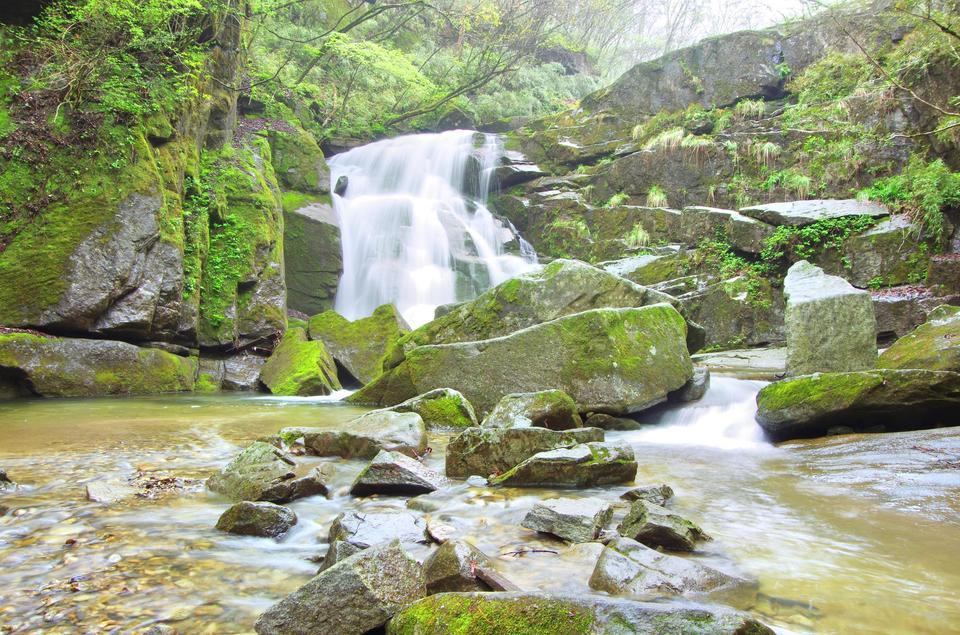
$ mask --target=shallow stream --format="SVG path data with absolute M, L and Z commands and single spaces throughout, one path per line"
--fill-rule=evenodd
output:
M 249 633 L 258 614 L 310 578 L 316 570 L 331 520 L 344 509 L 406 506 L 402 498 L 353 499 L 345 492 L 364 462 L 337 460 L 331 500 L 316 497 L 291 504 L 301 521 L 282 541 L 228 536 L 213 529 L 227 503 L 195 485 L 182 492 L 106 506 L 85 500 L 85 484 L 99 478 L 127 478 L 140 471 L 150 475 L 205 478 L 252 440 L 288 425 L 339 426 L 362 410 L 319 399 L 280 399 L 252 396 L 169 396 L 121 399 L 24 401 L 0 404 L 0 464 L 22 488 L 0 496 L 0 633 L 136 632 L 160 621 L 187 633 Z M 699 556 L 716 565 L 759 577 L 761 597 L 754 613 L 781 632 L 856 633 L 955 633 L 960 623 L 960 429 L 881 435 L 848 436 L 770 446 L 753 423 L 753 398 L 761 383 L 717 377 L 703 402 L 650 415 L 651 427 L 635 432 L 608 433 L 608 439 L 625 439 L 634 445 L 640 465 L 638 484 L 668 482 L 677 493 L 673 508 L 696 521 L 715 538 Z M 418 505 L 494 557 L 500 572 L 522 587 L 585 592 L 599 545 L 567 546 L 519 527 L 523 515 L 539 498 L 559 495 L 556 491 L 492 489 L 461 484 Z M 446 437 L 433 435 L 430 463 L 441 469 Z M 628 487 L 611 487 L 562 495 L 616 497 Z M 498 556 L 534 548 L 545 552 Z

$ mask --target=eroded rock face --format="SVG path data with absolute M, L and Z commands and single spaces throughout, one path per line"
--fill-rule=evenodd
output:
M 429 493 L 442 488 L 448 483 L 442 475 L 427 467 L 418 461 L 398 452 L 381 451 L 357 476 L 351 488 L 351 494 L 355 496 L 368 496 L 374 494 L 412 496 Z
M 820 373 L 788 379 L 766 386 L 757 396 L 758 411 L 756 417 L 763 430 L 774 440 L 823 436 L 836 427 L 857 431 L 886 431 L 933 428 L 943 425 L 954 425 L 956 409 L 960 404 L 960 373 L 938 371 L 878 369 L 871 371 L 840 373 Z
M 282 340 L 262 367 L 260 373 L 260 380 L 274 395 L 291 396 L 303 396 L 326 395 L 342 388 L 338 379 L 335 362 L 321 341 L 309 341 L 305 330 L 301 328 L 289 328 Z
M 430 555 L 423 565 L 427 595 L 449 592 L 489 591 L 490 587 L 476 576 L 477 567 L 493 568 L 493 563 L 488 557 L 473 545 L 465 541 L 451 540 L 446 542 Z
M 218 520 L 216 528 L 222 531 L 239 535 L 276 538 L 284 534 L 297 523 L 297 515 L 288 508 L 268 502 L 260 502 L 242 501 L 232 506 L 223 513 Z
M 821 269 L 804 260 L 792 265 L 784 281 L 784 292 L 786 299 L 785 327 L 787 339 L 787 374 L 794 376 L 820 372 L 838 372 L 864 370 L 875 367 L 877 357 L 876 336 L 876 319 L 870 293 L 856 289 L 843 279 L 825 274 Z
M 377 308 L 371 316 L 359 319 L 352 322 L 332 310 L 313 316 L 309 323 L 309 334 L 311 339 L 321 341 L 330 353 L 355 379 L 364 384 L 368 383 L 381 372 L 380 360 L 386 352 L 402 335 L 410 330 L 408 326 L 394 306 L 388 304 Z
M 686 519 L 644 499 L 639 499 L 632 503 L 630 510 L 617 529 L 621 535 L 653 548 L 662 548 L 674 551 L 693 551 L 699 541 L 711 539 L 696 524 Z
M 912 332 L 898 340 L 880 355 L 877 364 L 877 368 L 896 369 L 918 369 L 960 372 L 960 307 L 944 305 L 933 310 L 929 315 L 927 321 Z
M 311 470 L 305 475 L 298 478 L 296 460 L 271 444 L 257 441 L 246 448 L 219 472 L 208 479 L 207 488 L 235 501 L 264 501 L 281 503 L 312 495 L 326 495 L 327 491 L 323 473 L 317 469 Z
M 504 396 L 482 423 L 483 427 L 506 428 L 535 426 L 557 430 L 565 430 L 583 426 L 573 398 L 559 390 L 548 390 L 534 393 L 517 393 Z
M 267 610 L 256 623 L 256 631 L 261 635 L 307 635 L 313 633 L 363 633 L 382 626 L 405 605 L 425 596 L 425 589 L 420 565 L 395 541 L 388 544 L 356 554 L 325 570 L 305 585 Z
M 528 428 L 473 428 L 466 430 L 452 440 L 446 448 L 446 474 L 452 477 L 483 476 L 505 472 L 530 457 L 540 452 L 603 440 L 604 432 L 597 428 L 585 428 L 562 432 L 541 428 L 532 427 Z
M 328 202 L 318 201 L 285 213 L 284 231 L 284 260 L 288 291 L 288 307 L 310 316 L 333 308 L 336 293 L 343 270 L 340 230 L 335 211 Z
M 595 442 L 538 453 L 504 473 L 491 479 L 491 484 L 496 485 L 520 487 L 589 487 L 634 481 L 638 468 L 632 448 L 625 444 Z
M 609 503 L 596 499 L 559 498 L 543 501 L 535 505 L 521 522 L 522 526 L 535 531 L 551 534 L 570 542 L 588 542 L 596 539 L 601 531 L 612 517 L 613 509 Z
M 308 453 L 320 456 L 339 456 L 343 458 L 361 458 L 372 459 L 382 450 L 401 453 L 414 457 L 421 455 L 427 449 L 427 437 L 423 420 L 415 413 L 400 413 L 388 411 L 372 411 L 346 424 L 346 430 L 333 430 L 325 428 L 285 428 L 280 431 L 280 435 L 287 443 L 302 438 Z

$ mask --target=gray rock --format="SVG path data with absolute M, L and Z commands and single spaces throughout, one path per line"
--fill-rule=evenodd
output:
M 786 364 L 786 347 L 772 347 L 771 348 L 737 349 L 712 353 L 699 354 L 694 357 L 694 362 L 709 367 L 713 373 L 734 374 L 739 377 L 771 380 L 785 372 Z
M 223 390 L 234 391 L 255 391 L 259 389 L 259 378 L 262 367 L 266 362 L 266 358 L 246 353 L 241 353 L 223 359 L 224 373 L 222 383 Z
M 697 542 L 711 539 L 696 524 L 660 506 L 643 499 L 632 502 L 630 510 L 617 529 L 621 535 L 630 538 L 650 547 L 678 551 L 694 551 Z
M 220 516 L 216 525 L 218 530 L 239 535 L 276 538 L 286 533 L 297 521 L 297 515 L 288 508 L 268 502 L 257 502 L 243 501 L 233 505 Z
M 543 501 L 536 504 L 521 522 L 522 526 L 535 531 L 551 534 L 573 543 L 593 541 L 597 538 L 604 527 L 612 518 L 613 509 L 609 503 L 595 499 L 560 498 Z
M 893 339 L 902 337 L 908 334 L 925 321 L 932 310 L 941 305 L 950 301 L 957 302 L 953 299 L 937 297 L 926 291 L 918 291 L 914 286 L 900 289 L 890 289 L 878 294 L 872 294 L 872 298 L 877 322 L 878 339 Z
M 665 554 L 630 539 L 621 537 L 613 541 L 603 550 L 589 581 L 590 588 L 616 595 L 628 594 L 636 599 L 651 600 L 677 595 L 692 599 L 707 599 L 722 602 L 738 608 L 751 608 L 756 601 L 757 581 L 727 574 L 691 559 Z
M 493 568 L 493 562 L 473 545 L 465 541 L 451 540 L 446 542 L 431 554 L 423 564 L 427 595 L 448 592 L 489 591 L 490 587 L 476 576 L 477 567 Z
M 581 427 L 582 423 L 575 403 L 571 397 L 561 390 L 547 390 L 533 393 L 519 393 L 505 395 L 484 420 L 483 427 L 502 428 L 527 427 L 535 426 L 557 430 L 565 430 Z
M 415 413 L 401 413 L 381 410 L 368 413 L 346 424 L 347 430 L 333 430 L 325 428 L 283 428 L 279 434 L 288 443 L 302 438 L 308 453 L 320 456 L 339 456 L 343 458 L 357 458 L 372 459 L 382 450 L 402 453 L 413 458 L 420 455 L 427 449 L 427 437 L 423 420 Z
M 336 294 L 343 268 L 340 230 L 338 220 L 332 206 L 326 202 L 315 202 L 285 214 L 284 237 L 284 259 L 288 293 L 288 307 L 310 316 L 333 308 Z
M 620 498 L 629 501 L 634 501 L 643 500 L 662 507 L 674 497 L 674 491 L 669 485 L 663 484 L 658 486 L 654 485 L 635 488 L 623 493 Z
M 883 204 L 855 199 L 843 200 L 811 200 L 766 204 L 741 209 L 739 213 L 772 225 L 803 226 L 822 220 L 856 216 L 869 216 L 875 218 L 883 218 L 889 216 L 889 211 Z
M 446 454 L 446 475 L 453 477 L 482 476 L 504 472 L 540 452 L 603 440 L 604 432 L 596 428 L 585 428 L 562 432 L 542 428 L 532 427 L 528 428 L 469 428 L 448 443 Z
M 754 219 L 734 211 L 707 207 L 694 206 L 683 208 L 680 225 L 681 229 L 678 238 L 690 245 L 695 245 L 705 237 L 715 236 L 720 232 L 726 236 L 731 246 L 740 251 L 752 254 L 759 254 L 764 248 L 766 239 L 772 235 L 775 229 L 772 225 Z
M 447 483 L 446 478 L 418 461 L 398 452 L 380 451 L 368 465 L 357 476 L 351 488 L 351 494 L 355 496 L 367 496 L 375 494 L 409 496 L 427 493 L 443 488 Z
M 258 635 L 310 635 L 320 633 L 365 633 L 382 626 L 405 605 L 426 595 L 421 567 L 396 541 L 382 546 L 356 554 L 323 571 L 305 585 L 270 608 L 260 617 L 255 626 Z
M 394 412 L 413 412 L 421 416 L 427 429 L 441 429 L 473 427 L 479 425 L 474 409 L 468 400 L 457 391 L 449 388 L 440 388 L 409 399 L 399 404 L 385 409 Z
M 824 371 L 839 372 L 864 370 L 875 367 L 877 357 L 876 336 L 876 319 L 870 293 L 854 288 L 842 278 L 826 275 L 820 268 L 801 260 L 791 267 L 784 281 L 786 304 L 785 326 L 787 339 L 787 374 L 794 376 Z
M 616 417 L 603 413 L 593 413 L 588 416 L 585 425 L 587 427 L 601 428 L 605 430 L 617 431 L 636 430 L 641 428 L 642 424 L 633 419 L 621 417 Z
M 222 389 L 226 372 L 224 361 L 221 359 L 199 358 L 198 379 L 195 386 L 198 391 L 217 391 Z
M 638 468 L 632 448 L 625 444 L 595 442 L 538 453 L 506 472 L 491 479 L 490 484 L 519 487 L 591 487 L 603 485 L 630 482 L 634 480 Z
M 110 505 L 135 497 L 138 491 L 137 488 L 129 484 L 126 480 L 120 479 L 110 479 L 91 482 L 86 485 L 86 495 L 87 499 L 93 502 Z
M 671 394 L 671 399 L 683 403 L 693 402 L 699 400 L 705 395 L 709 388 L 710 384 L 710 371 L 706 366 L 698 365 L 694 367 L 693 377 L 679 390 Z
M 266 501 L 280 503 L 306 496 L 326 493 L 323 474 L 315 469 L 305 476 L 297 479 L 296 471 L 297 465 L 293 458 L 272 445 L 258 441 L 249 446 L 217 473 L 207 480 L 207 488 L 235 501 Z
M 328 568 L 345 557 L 351 556 L 354 552 L 385 544 L 395 540 L 408 545 L 427 544 L 431 542 L 426 532 L 427 524 L 422 516 L 409 511 L 387 510 L 389 511 L 350 511 L 341 513 L 332 523 L 328 535 L 329 548 L 324 561 L 324 568 Z

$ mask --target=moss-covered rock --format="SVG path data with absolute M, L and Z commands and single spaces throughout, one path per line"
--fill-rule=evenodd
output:
M 885 369 L 918 369 L 960 372 L 960 307 L 942 305 L 930 313 L 926 322 L 918 327 L 911 333 L 898 340 L 878 357 L 877 367 Z
M 483 427 L 505 428 L 537 426 L 556 430 L 565 430 L 583 426 L 574 400 L 561 390 L 547 390 L 533 393 L 517 393 L 504 396 L 482 423 Z
M 960 405 L 960 374 L 942 371 L 881 369 L 870 371 L 839 373 L 820 373 L 788 379 L 768 385 L 757 396 L 757 421 L 769 436 L 776 440 L 822 436 L 830 432 L 832 428 L 859 431 L 885 431 L 934 428 L 943 425 L 954 425 L 956 408 Z
M 328 351 L 354 378 L 364 384 L 368 383 L 382 372 L 381 359 L 390 347 L 394 345 L 409 328 L 394 306 L 389 304 L 377 308 L 371 316 L 359 319 L 352 322 L 332 310 L 311 317 L 309 324 L 310 339 L 322 341 Z
M 784 342 L 784 294 L 767 280 L 744 276 L 733 278 L 716 282 L 678 296 L 687 316 L 705 330 L 705 347 L 710 350 L 719 350 Z
M 285 428 L 280 431 L 281 438 L 290 443 L 302 439 L 307 451 L 318 456 L 339 456 L 343 458 L 361 458 L 372 459 L 382 450 L 402 453 L 408 456 L 418 457 L 427 449 L 427 436 L 423 420 L 415 412 L 402 413 L 381 410 L 368 413 L 348 423 L 344 431 L 326 428 L 307 428 L 303 427 Z
M 260 371 L 260 380 L 273 394 L 287 396 L 303 396 L 326 395 L 341 388 L 337 375 L 335 363 L 321 341 L 309 341 L 305 329 L 293 328 L 287 331 L 282 340 Z
M 594 309 L 536 325 L 504 337 L 483 341 L 417 347 L 407 353 L 404 361 L 349 398 L 351 402 L 391 405 L 432 389 L 450 387 L 460 391 L 481 413 L 489 412 L 503 396 L 513 393 L 557 389 L 563 390 L 573 398 L 579 410 L 623 414 L 640 411 L 664 400 L 668 393 L 683 386 L 692 377 L 692 366 L 686 343 L 686 323 L 680 314 L 668 303 L 633 309 Z
M 457 391 L 447 388 L 440 388 L 417 396 L 387 409 L 394 412 L 412 412 L 420 415 L 427 429 L 437 429 L 464 428 L 478 426 L 478 421 L 473 406 Z
M 270 130 L 269 137 L 273 167 L 279 182 L 286 189 L 315 194 L 329 194 L 329 171 L 323 153 L 313 136 L 301 129 L 295 129 L 291 131 Z
M 93 396 L 143 394 L 190 391 L 194 389 L 197 372 L 197 359 L 177 356 L 157 349 L 137 347 L 127 343 L 104 340 L 50 337 L 24 333 L 0 334 L 0 373 L 31 394 L 53 397 L 89 397 Z
M 333 309 L 336 293 L 343 270 L 342 252 L 339 223 L 328 197 L 300 195 L 296 193 L 284 193 L 285 221 L 284 226 L 284 258 L 288 295 L 288 308 L 310 315 Z
M 262 501 L 282 503 L 312 495 L 326 495 L 325 475 L 318 469 L 309 470 L 299 469 L 294 458 L 268 443 L 257 441 L 247 447 L 217 473 L 207 480 L 207 488 L 234 501 Z M 306 474 L 297 478 L 298 471 Z
M 423 565 L 427 591 L 428 595 L 449 592 L 489 591 L 490 587 L 477 577 L 477 568 L 495 569 L 492 560 L 468 541 L 450 540 L 443 544 L 427 558 Z
M 605 432 L 596 428 L 583 428 L 562 432 L 536 427 L 522 428 L 469 428 L 450 441 L 446 453 L 446 472 L 448 476 L 463 477 L 474 475 L 484 476 L 505 472 L 530 457 L 540 452 L 603 440 Z
M 657 505 L 642 498 L 633 502 L 628 513 L 618 526 L 618 533 L 651 548 L 679 551 L 694 551 L 698 542 L 711 538 L 694 523 Z
M 632 482 L 636 475 L 638 466 L 631 445 L 594 442 L 537 453 L 506 472 L 490 479 L 490 484 L 517 487 L 576 487 L 581 488 Z

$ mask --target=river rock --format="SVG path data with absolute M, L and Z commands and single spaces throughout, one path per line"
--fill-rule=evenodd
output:
M 51 397 L 88 397 L 108 395 L 126 395 L 189 391 L 193 390 L 197 368 L 197 359 L 180 357 L 158 349 L 142 348 L 123 342 L 104 340 L 52 337 L 20 332 L 0 334 L 0 366 L 29 394 Z
M 407 352 L 404 361 L 349 398 L 354 403 L 393 405 L 425 391 L 448 386 L 459 391 L 482 413 L 487 413 L 507 394 L 555 389 L 563 390 L 573 398 L 579 410 L 624 414 L 641 411 L 663 401 L 668 393 L 683 386 L 692 377 L 692 366 L 686 344 L 686 325 L 681 315 L 668 303 L 639 308 L 623 309 L 596 309 L 546 322 L 499 338 L 478 342 L 422 346 Z
M 137 488 L 133 486 L 124 479 L 107 479 L 90 482 L 86 486 L 86 498 L 90 501 L 107 505 L 111 505 L 136 496 L 138 492 Z
M 425 589 L 421 567 L 401 546 L 396 540 L 388 544 L 356 554 L 323 571 L 303 586 L 267 610 L 257 621 L 255 628 L 260 635 L 306 635 L 316 633 L 365 633 L 382 626 L 405 605 L 425 596 Z
M 288 508 L 268 502 L 260 502 L 242 501 L 233 505 L 220 516 L 216 525 L 218 530 L 239 535 L 276 538 L 284 534 L 297 523 L 297 515 Z
M 960 371 L 960 307 L 942 305 L 930 313 L 926 322 L 907 335 L 898 340 L 879 356 L 876 367 L 887 369 L 921 369 L 941 371 Z
M 784 282 L 786 305 L 785 327 L 787 340 L 787 374 L 793 376 L 822 372 L 844 372 L 873 368 L 877 360 L 876 334 L 876 320 L 870 293 L 856 289 L 840 277 L 825 274 L 822 269 L 801 260 L 790 268 Z
M 613 509 L 609 503 L 596 499 L 559 498 L 543 501 L 536 504 L 521 522 L 521 526 L 539 532 L 552 534 L 564 540 L 575 543 L 595 540 L 603 528 L 612 519 Z
M 223 359 L 224 372 L 221 386 L 223 390 L 234 391 L 256 391 L 259 387 L 260 372 L 267 358 L 247 353 L 241 353 Z
M 430 544 L 430 539 L 426 532 L 427 525 L 424 518 L 414 512 L 395 510 L 353 512 L 344 512 L 337 516 L 331 525 L 328 535 L 328 550 L 322 568 L 327 568 L 335 564 L 345 557 L 351 556 L 356 552 L 396 540 L 404 544 Z
M 374 458 L 357 476 L 351 488 L 351 494 L 355 496 L 368 496 L 374 494 L 412 496 L 428 493 L 443 488 L 446 484 L 446 478 L 418 461 L 398 452 L 390 452 L 381 450 Z
M 960 373 L 940 371 L 883 369 L 879 370 L 844 373 L 821 373 L 784 380 L 764 387 L 757 396 L 757 422 L 774 441 L 821 436 L 838 427 L 854 431 L 886 431 L 924 429 L 956 424 L 956 413 L 960 403 Z
M 783 225 L 797 227 L 809 225 L 821 220 L 858 216 L 869 216 L 875 218 L 883 218 L 889 216 L 889 210 L 882 204 L 866 200 L 852 199 L 842 200 L 811 200 L 765 204 L 741 209 L 739 213 L 772 225 Z
M 746 614 L 715 606 L 689 606 L 651 603 L 583 594 L 559 595 L 525 592 L 475 593 L 443 593 L 429 596 L 404 608 L 388 624 L 387 635 L 444 635 L 451 632 L 451 624 L 461 624 L 463 633 L 579 633 L 597 635 L 604 633 L 642 633 L 646 635 L 676 635 L 680 634 L 713 635 L 773 635 L 773 631 Z
M 301 479 L 296 477 L 296 463 L 293 457 L 272 445 L 258 441 L 249 446 L 217 473 L 207 480 L 207 488 L 235 501 L 266 501 L 280 503 L 307 496 L 327 493 L 322 474 L 319 470 L 313 470 Z
M 421 416 L 427 429 L 467 428 L 479 425 L 473 406 L 457 391 L 447 388 L 440 388 L 412 398 L 397 405 L 385 409 L 396 412 L 413 412 Z
M 638 468 L 632 448 L 626 444 L 595 442 L 538 453 L 504 473 L 491 479 L 490 484 L 519 487 L 592 487 L 634 481 Z
M 342 388 L 337 376 L 336 364 L 321 341 L 309 341 L 305 329 L 295 327 L 287 330 L 281 342 L 263 366 L 260 373 L 260 380 L 273 394 L 285 396 L 304 396 L 327 395 Z
M 535 426 L 557 430 L 564 430 L 581 427 L 582 423 L 575 403 L 571 397 L 561 390 L 546 390 L 541 392 L 509 394 L 503 397 L 481 424 L 485 427 L 506 428 Z
M 656 504 L 640 499 L 632 503 L 629 512 L 617 528 L 620 534 L 653 548 L 661 548 L 674 551 L 694 551 L 697 542 L 711 539 L 696 524 Z
M 572 446 L 583 443 L 600 441 L 604 440 L 604 432 L 596 428 L 585 428 L 568 431 L 555 431 L 544 428 L 533 427 L 529 428 L 472 428 L 466 430 L 449 442 L 446 452 L 446 474 L 451 477 L 484 476 L 504 472 L 539 452 Z
M 7 475 L 6 471 L 0 468 L 0 491 L 7 489 L 12 489 L 16 487 L 16 483 L 13 482 Z
M 413 458 L 420 455 L 427 449 L 427 437 L 423 420 L 415 413 L 400 413 L 382 410 L 368 413 L 346 424 L 347 430 L 333 430 L 325 428 L 283 428 L 279 434 L 285 442 L 290 443 L 302 438 L 307 452 L 319 456 L 339 456 L 343 458 L 353 458 L 372 459 L 382 450 L 402 453 Z
M 645 486 L 632 489 L 625 492 L 621 495 L 621 498 L 628 501 L 633 501 L 644 500 L 659 506 L 665 506 L 667 502 L 674 497 L 674 491 L 668 484 Z
M 391 345 L 410 329 L 393 305 L 387 304 L 377 308 L 371 316 L 359 319 L 352 322 L 332 310 L 311 317 L 309 323 L 309 335 L 311 339 L 322 341 L 326 349 L 341 366 L 354 378 L 362 384 L 368 383 L 382 371 L 380 361 Z
M 677 595 L 693 599 L 709 599 L 726 603 L 739 608 L 751 608 L 756 600 L 757 581 L 730 575 L 690 559 L 662 553 L 633 540 L 621 537 L 608 544 L 601 553 L 589 582 L 590 588 L 615 595 L 628 594 L 638 599 L 651 600 Z
M 694 369 L 693 377 L 680 389 L 671 394 L 671 399 L 678 402 L 685 403 L 696 401 L 704 397 L 710 386 L 710 371 L 706 366 L 700 365 L 696 365 Z
M 643 426 L 636 420 L 624 417 L 617 417 L 603 413 L 592 413 L 587 418 L 585 425 L 587 427 L 601 428 L 605 430 L 616 431 L 623 431 L 640 429 Z
M 458 540 L 448 540 L 432 553 L 423 564 L 427 595 L 448 592 L 489 591 L 491 587 L 477 577 L 477 567 L 493 568 L 493 563 L 488 557 L 469 542 Z

